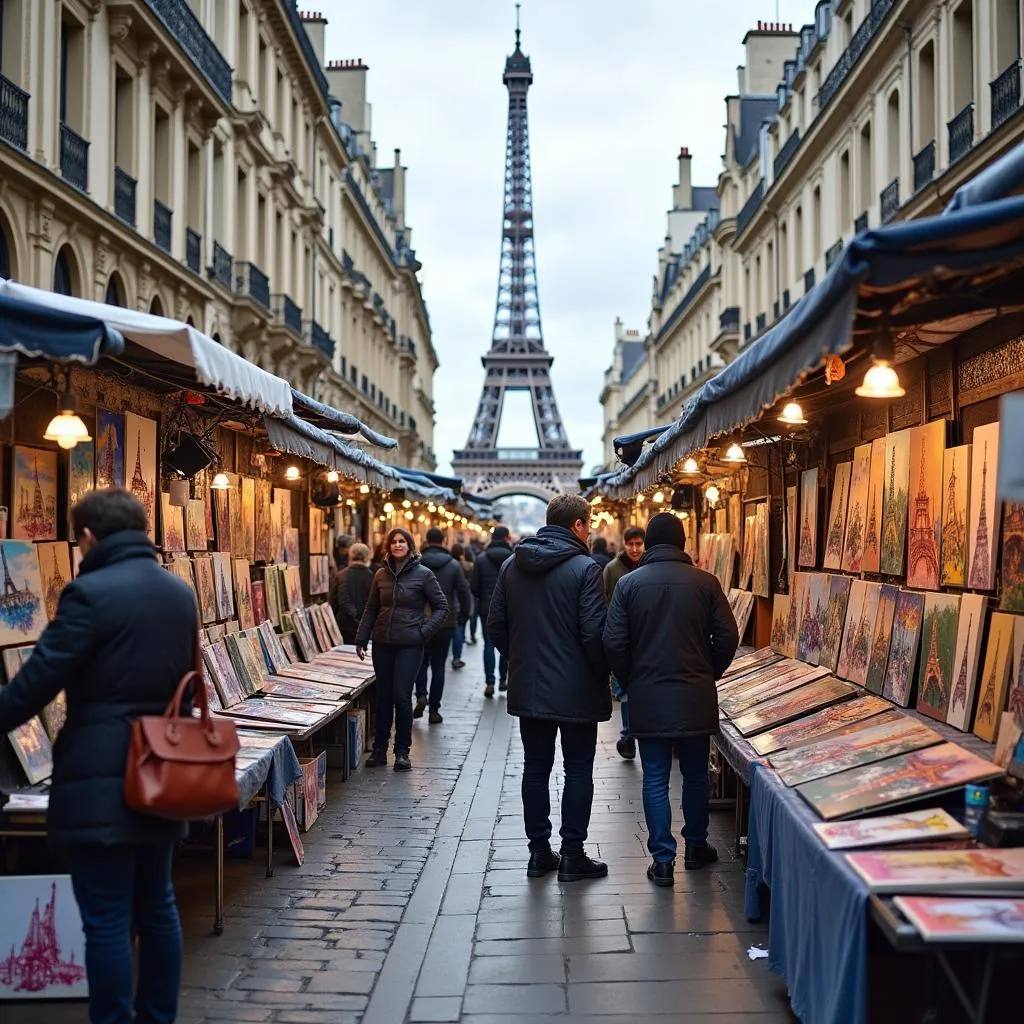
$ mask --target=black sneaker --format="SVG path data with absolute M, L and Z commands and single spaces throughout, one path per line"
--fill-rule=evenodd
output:
M 500 680 L 498 688 L 499 692 L 506 692 L 508 687 L 507 684 L 507 680 L 503 679 Z
M 685 870 L 698 870 L 719 860 L 717 849 L 710 844 L 706 843 L 700 846 L 687 844 L 685 849 L 684 866 Z
M 560 856 L 549 848 L 544 850 L 531 852 L 527 872 L 528 878 L 540 878 L 559 868 Z
M 585 853 L 574 853 L 570 854 L 563 851 L 561 855 L 558 876 L 559 882 L 570 882 L 588 879 L 604 877 L 608 874 L 608 869 L 606 864 L 588 857 Z
M 672 887 L 674 883 L 674 861 L 667 862 L 654 862 L 647 868 L 646 877 L 656 885 L 662 887 Z
M 494 683 L 490 681 L 486 683 L 484 690 L 484 697 L 489 699 L 493 698 L 494 692 Z
M 423 698 L 418 698 L 413 710 L 413 717 L 418 719 L 422 717 L 427 706 L 427 701 Z
M 366 767 L 375 767 L 387 765 L 387 753 L 379 752 L 375 750 L 370 753 L 365 762 Z
M 394 766 L 393 771 L 408 771 L 412 769 L 410 758 L 407 753 L 400 753 L 395 756 Z
M 440 724 L 444 721 L 443 717 L 439 711 L 431 711 L 429 714 L 428 722 L 432 725 Z
M 455 659 L 452 663 L 453 670 L 459 670 L 465 667 L 465 662 L 460 659 Z
M 634 738 L 629 737 L 627 738 L 621 738 L 617 741 L 616 746 L 617 751 L 622 758 L 628 760 L 633 760 L 636 756 L 636 742 Z

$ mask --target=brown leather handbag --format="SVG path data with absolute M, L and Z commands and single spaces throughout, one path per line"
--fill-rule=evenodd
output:
M 196 649 L 196 668 L 182 678 L 163 716 L 143 716 L 133 721 L 125 778 L 125 802 L 129 808 L 153 816 L 175 820 L 201 820 L 238 808 L 239 797 L 235 774 L 235 758 L 240 746 L 234 721 L 211 718 L 197 636 Z M 201 712 L 200 718 L 180 716 L 180 707 L 186 689 L 193 681 L 193 703 Z

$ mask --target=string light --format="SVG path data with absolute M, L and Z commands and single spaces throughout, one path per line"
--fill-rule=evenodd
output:
M 390 502 L 384 503 L 383 509 L 384 513 L 389 514 L 394 513 L 394 505 Z
M 708 502 L 713 506 L 717 503 L 720 497 L 720 492 L 718 487 L 713 484 L 709 484 L 705 491 L 705 496 Z
M 359 487 L 359 493 L 363 495 L 368 495 L 370 492 L 370 488 L 368 484 L 364 483 Z
M 659 504 L 664 503 L 665 497 L 663 490 L 657 490 L 653 496 L 653 502 Z
M 641 492 L 636 495 L 636 504 L 641 505 L 645 500 L 645 495 Z
M 406 499 L 402 501 L 402 507 L 407 510 L 411 508 L 412 504 L 410 500 Z

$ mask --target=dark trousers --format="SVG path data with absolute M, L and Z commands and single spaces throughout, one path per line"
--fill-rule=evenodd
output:
M 419 647 L 405 647 L 375 643 L 371 647 L 372 660 L 376 677 L 377 701 L 375 728 L 374 750 L 380 753 L 387 752 L 393 719 L 395 727 L 394 750 L 396 754 L 408 754 L 411 748 L 412 728 L 412 694 L 416 678 L 423 656 L 423 649 Z
M 139 846 L 82 846 L 70 848 L 68 856 L 72 885 L 82 918 L 86 944 L 85 962 L 89 986 L 89 1018 L 92 1024 L 172 1024 L 177 1013 L 182 961 L 182 938 L 171 875 L 173 843 Z M 135 992 L 132 933 L 133 922 L 138 934 L 138 984 Z
M 431 712 L 440 710 L 444 687 L 447 658 L 455 630 L 443 629 L 438 632 L 425 647 L 416 682 L 416 698 L 427 700 Z M 431 677 L 428 700 L 427 678 L 429 669 Z
M 593 774 L 598 728 L 596 723 L 570 723 L 522 717 L 518 720 L 525 757 L 522 790 L 525 829 L 531 852 L 548 847 L 551 835 L 549 779 L 554 762 L 556 735 L 560 734 L 565 779 L 561 805 L 561 849 L 563 853 L 582 853 L 588 830 L 594 791 Z
M 495 668 L 497 663 L 499 681 L 504 682 L 507 678 L 508 667 L 505 655 L 499 652 L 487 635 L 485 628 L 484 633 L 484 641 L 483 658 L 486 684 L 493 685 L 495 678 Z
M 643 770 L 642 797 L 649 837 L 648 848 L 656 863 L 674 860 L 676 853 L 676 841 L 672 831 L 672 819 L 669 792 L 673 755 L 675 750 L 683 778 L 682 799 L 684 822 L 682 834 L 687 844 L 700 847 L 706 844 L 709 820 L 709 781 L 708 774 L 710 742 L 708 735 L 675 739 L 639 739 L 639 749 Z

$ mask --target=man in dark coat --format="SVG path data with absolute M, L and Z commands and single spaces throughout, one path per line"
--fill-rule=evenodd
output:
M 85 932 L 91 1020 L 133 1020 L 132 929 L 133 905 L 140 947 L 137 995 L 134 1004 L 138 1019 L 171 1021 L 176 1014 L 182 957 L 181 934 L 171 878 L 173 844 L 185 834 L 185 825 L 129 811 L 124 799 L 124 781 L 132 721 L 143 715 L 162 715 L 182 678 L 195 666 L 198 652 L 196 600 L 189 587 L 158 564 L 143 506 L 125 490 L 103 490 L 90 493 L 72 508 L 71 519 L 83 557 L 78 576 L 62 590 L 55 616 L 12 682 L 0 689 L 0 735 L 28 722 L 64 690 L 68 714 L 54 749 L 54 768 L 47 819 L 50 841 L 67 850 L 70 873 Z
M 593 799 L 593 773 L 598 723 L 611 717 L 608 669 L 600 640 L 606 612 L 600 569 L 589 555 L 587 544 L 591 507 L 580 495 L 560 494 L 547 505 L 546 525 L 535 536 L 520 543 L 513 558 L 504 564 L 495 588 L 486 625 L 487 635 L 509 660 L 508 713 L 518 717 L 525 758 L 522 788 L 525 828 L 530 850 L 528 877 L 540 877 L 557 868 L 562 882 L 607 875 L 607 866 L 584 853 Z M 551 851 L 551 834 L 549 782 L 557 735 L 560 733 L 565 779 L 561 809 L 561 856 Z
M 503 526 L 499 526 L 494 529 L 490 546 L 476 558 L 470 585 L 471 590 L 477 601 L 480 619 L 483 624 L 485 685 L 484 695 L 487 699 L 494 696 L 496 648 L 489 638 L 486 626 L 491 601 L 501 567 L 513 553 L 509 541 L 509 529 Z M 501 653 L 498 662 L 499 691 L 504 692 L 507 688 L 507 662 L 505 654 Z
M 602 537 L 595 537 L 592 543 L 591 552 L 593 560 L 603 569 L 612 561 L 614 556 L 608 551 L 608 543 L 606 539 Z
M 345 644 L 354 644 L 359 623 L 366 605 L 372 584 L 374 573 L 367 563 L 369 559 L 369 547 L 361 543 L 356 543 L 351 546 L 347 555 L 348 564 L 336 574 L 330 593 L 330 603 L 338 621 Z
M 425 708 L 429 707 L 429 724 L 440 724 L 443 720 L 440 710 L 444 687 L 447 658 L 457 626 L 468 621 L 471 598 L 469 587 L 463 567 L 443 546 L 444 535 L 441 529 L 432 526 L 426 533 L 426 543 L 421 550 L 420 562 L 434 573 L 448 602 L 448 614 L 440 630 L 427 642 L 416 682 L 416 704 L 413 711 L 414 718 L 422 717 Z M 427 682 L 428 666 L 430 671 L 429 703 Z
M 717 850 L 707 843 L 709 812 L 708 764 L 710 736 L 718 730 L 717 681 L 731 663 L 739 641 L 737 625 L 717 577 L 695 567 L 686 552 L 682 523 L 670 512 L 653 516 L 646 530 L 645 554 L 638 568 L 617 582 L 604 631 L 604 645 L 613 672 L 629 698 L 631 732 L 639 742 L 643 774 L 643 799 L 653 863 L 646 873 L 657 885 L 672 886 L 676 848 L 668 794 L 673 750 L 677 753 L 683 778 L 685 869 L 697 869 L 717 860 Z

